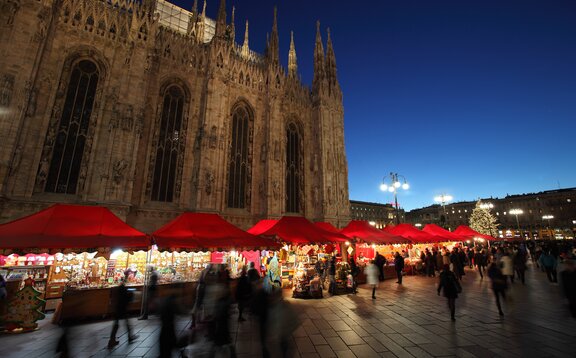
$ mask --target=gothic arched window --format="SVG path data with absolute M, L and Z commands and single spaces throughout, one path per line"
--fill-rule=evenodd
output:
M 45 192 L 76 194 L 78 185 L 85 148 L 99 77 L 99 70 L 94 62 L 87 60 L 81 60 L 72 67 L 70 78 L 55 137 L 49 132 L 47 138 L 47 142 L 54 140 L 52 155 L 44 189 Z M 41 164 L 41 173 L 43 173 Z
M 286 212 L 293 213 L 301 213 L 302 200 L 301 196 L 303 184 L 303 155 L 302 136 L 298 126 L 293 122 L 288 124 L 287 128 L 286 169 Z
M 251 112 L 246 105 L 242 104 L 236 107 L 232 115 L 232 119 L 230 149 L 228 169 L 228 187 L 227 206 L 230 208 L 245 208 L 249 206 L 250 194 L 251 162 L 252 122 Z
M 175 195 L 175 188 L 178 183 L 177 174 L 184 149 L 183 130 L 183 114 L 185 101 L 185 97 L 183 89 L 176 85 L 171 85 L 166 88 L 163 95 L 162 108 L 160 118 L 160 125 L 157 137 L 157 144 L 154 162 L 154 169 L 152 178 L 151 201 L 173 202 Z

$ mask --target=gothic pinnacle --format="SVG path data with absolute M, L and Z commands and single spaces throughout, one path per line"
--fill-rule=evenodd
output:
M 218 36 L 222 36 L 225 34 L 226 30 L 226 1 L 224 0 L 220 0 L 220 4 L 216 23 L 216 35 Z
M 335 55 L 331 38 L 330 28 L 327 28 L 327 39 L 326 62 L 326 68 L 327 76 L 330 82 L 333 83 L 337 82 L 336 63 Z
M 278 64 L 279 60 L 279 40 L 278 36 L 277 15 L 277 7 L 274 7 L 274 15 L 272 31 L 269 42 L 269 54 L 271 63 Z
M 317 87 L 324 78 L 325 56 L 322 41 L 320 29 L 320 23 L 321 22 L 317 21 L 317 27 L 316 40 L 314 54 L 314 74 L 313 87 Z
M 246 57 L 248 56 L 249 52 L 249 24 L 248 20 L 246 20 L 245 31 L 244 41 L 242 47 L 242 55 Z
M 288 66 L 289 76 L 296 78 L 297 76 L 297 59 L 294 41 L 293 31 L 291 31 L 291 37 L 289 55 L 288 62 Z

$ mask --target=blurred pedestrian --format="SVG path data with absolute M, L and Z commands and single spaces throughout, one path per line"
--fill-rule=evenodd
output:
M 448 306 L 450 310 L 451 318 L 452 321 L 455 321 L 455 301 L 462 289 L 458 279 L 454 273 L 450 269 L 449 265 L 444 265 L 443 271 L 440 274 L 440 280 L 439 285 L 437 291 L 439 296 L 442 289 L 445 298 L 446 297 L 448 302 Z
M 403 257 L 398 253 L 400 252 L 396 252 L 395 256 L 394 261 L 395 270 L 397 275 L 397 282 L 395 283 L 402 284 L 402 272 L 404 268 L 404 257 Z
M 474 256 L 474 264 L 475 264 L 480 275 L 481 279 L 483 279 L 484 262 L 484 258 L 480 250 L 477 250 Z
M 249 263 L 249 268 L 247 271 L 247 276 L 250 283 L 250 284 L 254 284 L 256 282 L 260 279 L 260 275 L 258 271 L 255 267 L 254 261 Z
M 350 258 L 350 260 L 349 261 L 352 280 L 352 291 L 353 293 L 357 293 L 357 278 L 359 274 L 359 269 L 355 262 L 354 258 Z
M 265 358 L 271 357 L 267 347 L 267 334 L 266 336 L 268 322 L 269 310 L 269 299 L 268 294 L 263 285 L 262 280 L 260 280 L 256 285 L 252 301 L 252 306 L 251 311 L 258 317 L 259 327 L 259 334 L 262 352 L 262 357 Z
M 576 318 L 576 269 L 574 261 L 571 259 L 565 261 L 565 269 L 560 274 L 562 286 L 565 294 L 568 300 L 569 304 L 570 311 L 573 318 Z
M 539 261 L 540 266 L 544 268 L 545 271 L 550 282 L 557 283 L 557 259 L 552 255 L 548 249 L 545 250 L 543 250 L 540 256 Z
M 499 315 L 503 316 L 504 314 L 501 306 L 500 297 L 501 295 L 504 300 L 507 297 L 505 292 L 507 288 L 506 278 L 504 276 L 501 270 L 496 263 L 493 262 L 490 266 L 488 270 L 488 275 L 492 282 L 492 288 L 496 299 L 496 303 L 499 311 Z
M 336 257 L 332 256 L 329 267 L 329 278 L 330 282 L 329 287 L 329 293 L 333 296 L 336 292 Z
M 431 252 L 427 248 L 426 250 L 425 263 L 427 275 L 429 277 L 435 277 L 435 260 L 434 260 Z
M 378 270 L 378 277 L 379 281 L 384 281 L 385 277 L 384 276 L 384 267 L 386 263 L 386 260 L 384 256 L 379 254 L 377 251 L 374 259 L 374 263 Z
M 522 284 L 525 284 L 525 276 L 527 257 L 527 251 L 522 249 L 520 249 L 516 254 L 513 259 L 513 263 L 514 269 L 516 273 Z
M 236 298 L 239 314 L 238 318 L 238 322 L 242 322 L 246 320 L 243 316 L 244 309 L 248 306 L 251 296 L 252 286 L 247 275 L 246 267 L 244 266 L 241 271 L 240 276 L 237 281 Z
M 177 309 L 176 299 L 175 295 L 171 295 L 165 299 L 161 307 L 160 316 L 162 324 L 159 339 L 160 358 L 168 358 L 172 357 L 172 352 L 177 343 L 177 337 L 175 327 L 175 320 Z
M 511 283 L 514 283 L 514 276 L 513 263 L 509 253 L 507 249 L 505 252 L 504 250 L 502 257 L 501 256 L 500 263 L 503 276 L 504 275 L 505 279 Z
M 128 316 L 128 306 L 133 298 L 133 292 L 128 290 L 125 282 L 129 275 L 125 273 L 125 277 L 117 288 L 115 288 L 116 300 L 114 319 L 114 323 L 113 326 L 108 344 L 108 349 L 113 349 L 120 342 L 115 338 L 119 328 L 119 322 L 123 319 L 125 322 L 128 335 L 129 344 L 139 337 L 136 335 L 132 335 L 131 328 Z
M 369 264 L 366 267 L 365 271 L 368 285 L 372 286 L 372 299 L 376 299 L 375 293 L 379 282 L 379 272 L 377 267 L 374 262 L 374 260 L 371 260 Z
M 219 296 L 217 299 L 214 311 L 214 318 L 210 325 L 210 336 L 214 343 L 214 348 L 221 350 L 222 349 L 227 348 L 229 352 L 229 357 L 236 357 L 235 348 L 230 335 L 230 327 L 229 320 L 232 301 L 230 292 L 228 279 L 224 273 L 218 283 L 222 290 L 219 290 Z M 216 352 L 213 349 L 211 357 L 214 357 Z
M 150 273 L 148 286 L 147 288 L 146 303 L 144 306 L 144 310 L 142 316 L 137 319 L 139 320 L 147 320 L 149 312 L 154 309 L 156 304 L 157 293 L 158 273 L 152 265 L 149 270 Z
M 471 269 L 473 268 L 473 262 L 474 254 L 474 250 L 470 248 L 467 248 L 467 259 L 470 270 Z
M 201 315 L 201 314 L 204 309 L 204 299 L 206 292 L 206 281 L 209 274 L 212 268 L 212 264 L 208 264 L 201 273 L 197 284 L 196 293 L 195 303 L 192 310 L 192 317 L 191 328 L 195 327 L 198 319 Z
M 297 329 L 300 324 L 297 314 L 290 304 L 283 299 L 282 290 L 276 290 L 272 293 L 270 307 L 270 316 L 269 321 L 271 326 L 268 332 L 272 332 L 279 343 L 282 358 L 290 357 L 289 350 L 289 346 L 293 332 Z

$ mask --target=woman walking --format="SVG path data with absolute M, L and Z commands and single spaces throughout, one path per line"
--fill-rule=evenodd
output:
M 506 279 L 501 270 L 496 263 L 492 263 L 488 270 L 488 275 L 492 281 L 492 287 L 495 297 L 500 316 L 504 316 L 501 306 L 500 299 L 500 295 L 505 300 L 505 292 L 507 288 L 507 284 Z
M 374 263 L 373 259 L 368 266 L 366 268 L 367 283 L 372 286 L 372 299 L 376 299 L 375 293 L 379 282 L 379 271 L 377 267 Z
M 443 270 L 440 274 L 440 281 L 437 292 L 439 296 L 441 291 L 443 288 L 443 294 L 447 299 L 452 321 L 455 321 L 455 301 L 461 291 L 461 287 L 455 274 L 450 271 L 449 265 L 444 265 Z

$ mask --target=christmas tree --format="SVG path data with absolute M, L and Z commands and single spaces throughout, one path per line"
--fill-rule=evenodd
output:
M 6 324 L 6 328 L 10 330 L 20 330 L 27 331 L 37 329 L 37 321 L 46 317 L 39 310 L 43 305 L 46 302 L 38 297 L 42 294 L 33 287 L 34 280 L 30 278 L 25 280 L 25 284 L 22 290 L 18 291 L 13 297 L 9 299 L 7 312 L 4 317 L 4 321 Z
M 471 215 L 469 221 L 469 226 L 474 230 L 482 234 L 489 235 L 494 237 L 498 237 L 498 226 L 497 219 L 491 214 L 488 205 L 484 206 L 480 200 L 476 204 L 476 206 Z

